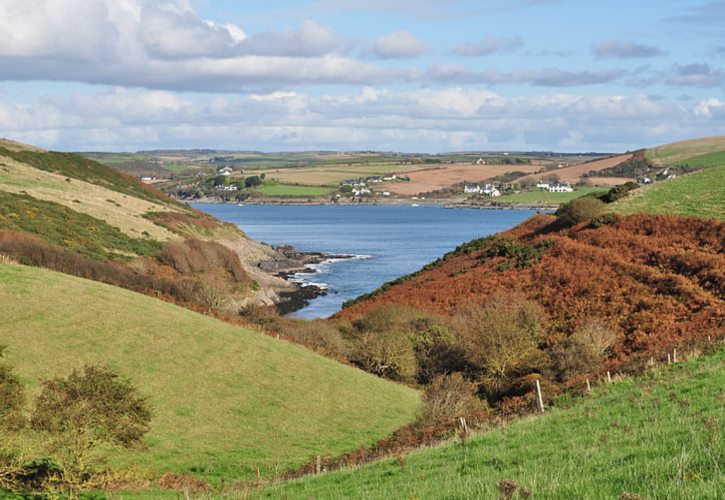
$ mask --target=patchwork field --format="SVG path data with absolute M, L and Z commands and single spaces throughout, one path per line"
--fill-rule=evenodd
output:
M 632 157 L 631 153 L 612 157 L 553 170 L 532 176 L 527 176 L 539 180 L 551 174 L 555 174 L 562 180 L 574 184 L 580 181 L 583 175 L 591 171 L 598 171 L 610 168 L 630 159 Z M 606 178 L 595 178 L 590 180 L 602 186 L 622 184 L 632 179 Z
M 437 167 L 405 173 L 411 180 L 407 182 L 398 182 L 381 184 L 379 189 L 384 189 L 397 194 L 409 196 L 442 189 L 461 182 L 469 182 L 474 183 L 484 181 L 493 177 L 514 171 L 531 172 L 538 171 L 541 167 L 537 165 L 485 165 L 463 164 L 448 164 Z
M 128 379 L 152 402 L 153 414 L 151 430 L 146 440 L 149 449 L 128 455 L 113 455 L 112 463 L 121 466 L 137 466 L 154 475 L 168 471 L 192 474 L 218 486 L 222 480 L 248 480 L 260 476 L 269 476 L 300 464 L 319 454 L 334 455 L 377 441 L 414 418 L 419 399 L 416 392 L 315 354 L 300 347 L 206 317 L 147 296 L 37 268 L 0 264 L 0 344 L 7 345 L 7 360 L 35 393 L 40 379 L 67 374 L 86 363 L 106 365 Z
M 251 175 L 257 175 L 265 173 L 268 178 L 276 180 L 282 183 L 318 186 L 336 186 L 344 180 L 391 173 L 404 173 L 421 169 L 421 165 L 359 165 L 352 167 L 344 167 L 339 165 L 327 167 L 314 167 L 252 170 L 247 173 Z

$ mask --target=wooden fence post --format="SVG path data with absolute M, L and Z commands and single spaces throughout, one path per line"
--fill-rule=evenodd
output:
M 321 456 L 319 455 L 317 455 L 316 460 L 316 475 L 318 475 L 320 474 L 322 469 L 321 460 Z
M 589 379 L 588 378 L 586 379 L 587 393 L 591 393 L 591 387 Z
M 670 364 L 672 363 L 671 356 L 671 355 L 668 351 L 667 356 L 667 363 Z
M 677 349 L 675 348 L 673 348 L 673 363 L 677 363 Z
M 607 371 L 607 380 L 608 384 L 611 384 L 612 382 L 611 374 L 610 371 Z
M 544 406 L 542 394 L 539 379 L 536 379 L 536 385 L 538 404 L 539 408 L 542 413 L 544 412 Z

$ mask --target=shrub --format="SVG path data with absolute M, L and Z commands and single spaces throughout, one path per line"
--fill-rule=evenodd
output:
M 456 319 L 461 344 L 467 360 L 479 371 L 479 380 L 486 395 L 495 400 L 504 395 L 513 388 L 516 379 L 546 367 L 546 357 L 538 348 L 538 337 L 543 332 L 546 316 L 542 307 L 519 294 L 504 294 L 496 293 L 483 302 L 472 302 Z
M 601 369 L 607 353 L 617 340 L 616 334 L 600 320 L 594 319 L 586 322 L 571 335 L 565 343 L 563 349 L 554 352 L 554 357 L 557 367 L 564 378 L 569 378 L 578 374 L 589 373 L 595 373 Z
M 336 325 L 329 320 L 290 320 L 279 318 L 271 326 L 273 330 L 277 332 L 282 336 L 294 342 L 305 346 L 321 354 L 341 360 L 346 360 L 350 351 L 349 343 L 344 339 L 340 330 Z
M 407 334 L 395 331 L 369 332 L 356 332 L 351 342 L 352 350 L 350 361 L 364 370 L 381 377 L 393 380 L 412 380 L 417 372 L 416 359 L 411 340 Z
M 3 354 L 5 350 L 5 346 L 0 346 L 0 437 L 3 431 L 16 431 L 25 426 L 25 419 L 21 413 L 25 400 L 25 396 L 23 387 L 18 377 L 9 366 L 2 362 Z
M 248 279 L 247 275 L 241 264 L 237 255 L 230 249 L 216 242 L 189 239 L 182 242 L 171 242 L 166 244 L 157 259 L 162 263 L 170 266 L 183 275 L 203 274 L 225 272 L 228 276 L 239 283 Z
M 451 423 L 460 417 L 466 417 L 483 413 L 487 407 L 477 396 L 478 387 L 476 383 L 468 381 L 459 372 L 451 375 L 438 375 L 425 390 L 420 414 L 418 420 L 419 425 L 434 426 Z
M 93 485 L 97 471 L 95 467 L 102 463 L 102 448 L 109 445 L 130 448 L 139 444 L 149 428 L 151 412 L 148 402 L 130 384 L 108 369 L 94 366 L 85 366 L 82 371 L 74 370 L 66 379 L 56 378 L 44 382 L 31 417 L 31 429 L 46 434 L 51 457 L 62 469 L 61 477 L 62 485 L 73 493 Z
M 571 226 L 583 221 L 591 219 L 601 214 L 604 210 L 605 204 L 600 200 L 591 196 L 585 196 L 573 200 L 563 205 L 557 210 L 556 215 L 559 222 L 565 226 Z
M 415 335 L 413 341 L 418 367 L 417 381 L 422 384 L 430 383 L 437 374 L 445 374 L 465 369 L 465 359 L 463 353 L 456 347 L 456 337 L 447 327 L 440 325 L 433 326 Z

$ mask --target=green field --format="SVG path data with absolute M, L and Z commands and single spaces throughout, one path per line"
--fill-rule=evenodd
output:
M 251 496 L 265 498 L 462 499 L 527 498 L 523 496 L 502 497 L 496 483 L 502 480 L 513 481 L 532 492 L 531 498 L 560 499 L 665 499 L 713 499 L 725 496 L 725 351 L 715 355 L 653 371 L 646 378 L 625 380 L 610 386 L 595 387 L 593 394 L 565 409 L 551 409 L 546 415 L 517 421 L 469 440 L 464 448 L 457 442 L 409 454 L 402 459 L 388 459 L 358 469 L 337 471 L 292 482 L 274 485 Z
M 550 205 L 555 206 L 589 194 L 606 192 L 607 188 L 586 187 L 582 188 L 576 188 L 573 192 L 567 193 L 553 193 L 543 190 L 535 189 L 531 191 L 515 194 L 503 195 L 495 200 L 498 201 L 508 203 L 524 204 L 543 205 Z
M 642 213 L 710 217 L 725 220 L 725 166 L 718 166 L 640 188 L 614 205 L 614 210 L 621 214 Z
M 690 158 L 684 161 L 680 161 L 681 164 L 686 164 L 691 167 L 707 167 L 720 166 L 725 165 L 725 151 L 720 151 L 701 155 Z
M 37 392 L 39 380 L 68 373 L 86 363 L 104 364 L 128 379 L 152 402 L 154 416 L 147 440 L 148 450 L 113 456 L 112 463 L 119 466 L 137 465 L 155 475 L 167 471 L 188 472 L 219 486 L 222 480 L 250 480 L 260 474 L 267 477 L 298 465 L 319 454 L 332 456 L 378 440 L 414 418 L 418 402 L 417 392 L 325 358 L 300 347 L 247 330 L 133 292 L 40 269 L 0 264 L 0 344 L 7 345 L 7 362 L 16 368 L 21 378 Z
M 297 197 L 301 198 L 312 197 L 320 197 L 329 195 L 335 190 L 331 188 L 307 186 L 301 186 L 278 184 L 271 184 L 256 188 L 255 191 L 265 196 L 276 197 Z
M 725 136 L 717 136 L 678 142 L 649 149 L 646 152 L 646 157 L 655 164 L 681 164 L 688 163 L 692 165 L 695 158 L 721 153 L 725 150 Z

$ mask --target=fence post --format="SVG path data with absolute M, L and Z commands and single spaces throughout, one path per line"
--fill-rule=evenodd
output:
M 673 348 L 673 363 L 677 363 L 677 349 L 675 348 Z
M 542 413 L 544 412 L 544 406 L 542 394 L 539 379 L 536 379 L 536 385 L 538 404 L 539 408 Z
M 607 371 L 607 380 L 608 384 L 611 384 L 612 382 L 611 374 L 610 371 Z
M 667 363 L 670 364 L 672 363 L 671 356 L 671 355 L 668 351 L 667 356 Z
M 321 464 L 321 456 L 319 455 L 317 455 L 316 460 L 316 475 L 319 475 L 321 472 L 322 467 Z
M 586 379 L 587 393 L 591 393 L 591 387 L 589 379 L 588 378 Z

